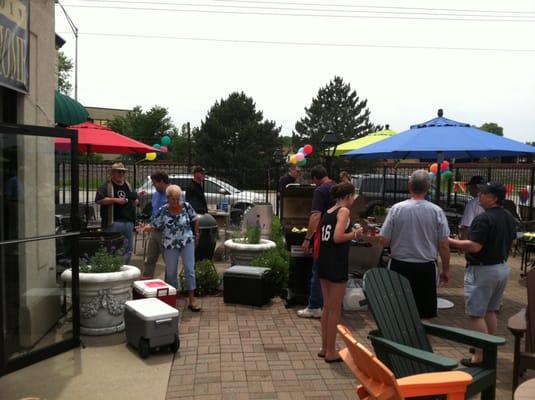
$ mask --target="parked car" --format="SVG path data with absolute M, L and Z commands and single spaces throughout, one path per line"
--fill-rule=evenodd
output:
M 257 202 L 263 202 L 264 200 L 258 193 L 247 191 L 242 191 L 223 181 L 211 176 L 206 176 L 204 182 L 204 191 L 207 202 L 209 208 L 215 208 L 223 202 L 227 202 L 230 208 L 245 210 Z M 155 189 L 149 175 L 142 186 L 137 190 L 140 200 L 140 207 L 142 214 L 150 215 L 152 210 L 151 199 Z M 180 186 L 185 192 L 190 183 L 193 178 L 193 174 L 169 174 L 170 183 Z
M 408 187 L 409 176 L 403 175 L 385 174 L 359 174 L 352 176 L 352 181 L 358 194 L 363 196 L 367 206 L 366 215 L 373 215 L 375 207 L 389 207 L 396 203 L 410 198 Z M 446 202 L 445 196 L 441 197 L 442 201 L 441 207 L 452 207 L 457 209 L 460 214 L 467 202 L 471 199 L 471 195 L 450 193 L 449 198 L 449 202 Z

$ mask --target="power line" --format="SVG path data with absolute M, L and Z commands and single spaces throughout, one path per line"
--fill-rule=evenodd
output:
M 514 14 L 519 14 L 523 15 L 528 14 L 535 14 L 535 11 L 496 10 L 468 9 L 435 8 L 421 7 L 392 6 L 372 5 L 341 4 L 325 3 L 284 2 L 280 1 L 243 0 L 209 0 L 213 2 L 234 3 L 257 4 L 282 5 L 286 6 L 288 5 L 309 6 L 332 7 L 358 8 L 381 9 L 391 9 L 435 11 L 458 12 L 476 12 L 491 13 Z M 77 0 L 81 2 L 117 3 L 138 4 L 142 4 L 177 5 L 181 3 L 139 1 L 127 0 Z
M 430 46 L 408 45 L 393 45 L 383 44 L 385 45 L 366 43 L 345 43 L 323 42 L 308 42 L 286 41 L 253 40 L 235 39 L 225 39 L 204 37 L 163 36 L 165 35 L 149 35 L 135 34 L 92 32 L 84 32 L 79 35 L 105 37 L 133 38 L 150 39 L 176 40 L 191 41 L 215 42 L 224 43 L 247 44 L 281 45 L 292 46 L 344 47 L 357 48 L 381 48 L 404 49 L 439 50 L 462 51 L 501 52 L 535 53 L 535 49 L 530 49 L 494 48 L 462 47 Z
M 201 13 L 237 15 L 252 15 L 269 16 L 304 17 L 341 18 L 385 19 L 408 20 L 429 20 L 452 21 L 490 22 L 535 22 L 535 19 L 517 19 L 495 18 L 474 18 L 467 16 L 468 18 L 421 17 L 419 16 L 408 16 L 368 15 L 356 15 L 324 14 L 294 13 L 270 12 L 240 11 L 209 10 L 193 9 L 159 8 L 151 7 L 141 7 L 109 6 L 84 5 L 69 4 L 68 6 L 72 7 L 96 9 L 113 9 L 135 11 L 155 11 Z M 190 5 L 193 7 L 200 5 Z M 453 14 L 443 14 L 453 16 Z M 321 10 L 325 12 L 329 10 Z M 425 15 L 423 14 L 415 14 L 418 15 Z M 379 12 L 372 12 L 376 14 Z

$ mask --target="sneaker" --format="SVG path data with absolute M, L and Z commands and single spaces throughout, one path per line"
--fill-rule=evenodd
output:
M 318 308 L 311 308 L 307 307 L 305 308 L 297 311 L 297 313 L 298 317 L 305 318 L 314 318 L 318 319 L 321 318 L 322 311 Z

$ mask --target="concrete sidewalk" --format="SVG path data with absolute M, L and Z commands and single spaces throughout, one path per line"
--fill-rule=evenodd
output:
M 221 295 L 200 299 L 203 309 L 199 314 L 186 310 L 185 299 L 179 298 L 181 348 L 175 356 L 168 353 L 153 354 L 143 361 L 134 350 L 127 346 L 124 333 L 100 337 L 82 337 L 86 348 L 71 351 L 0 378 L 0 398 L 4 400 L 19 399 L 32 396 L 39 399 L 126 399 L 131 400 L 170 399 L 354 399 L 356 382 L 343 364 L 328 364 L 316 356 L 320 341 L 319 320 L 298 319 L 295 309 L 286 309 L 281 299 L 276 299 L 270 304 L 261 308 L 224 304 Z M 519 278 L 519 257 L 510 259 L 513 271 L 506 293 L 500 319 L 499 334 L 507 338 L 507 344 L 499 350 L 498 399 L 511 399 L 513 338 L 506 328 L 507 319 L 526 304 L 526 283 Z M 453 255 L 451 281 L 448 287 L 439 289 L 439 295 L 454 302 L 455 308 L 440 311 L 436 323 L 461 327 L 467 326 L 463 303 L 463 284 L 464 260 L 459 255 Z M 349 326 L 355 336 L 369 346 L 366 335 L 375 326 L 369 311 L 344 312 L 342 322 Z M 457 359 L 467 356 L 467 348 L 442 340 L 435 340 L 432 345 L 437 353 Z M 528 371 L 525 377 L 535 377 L 535 371 Z M 142 265 L 139 255 L 132 264 Z M 219 270 L 224 269 L 227 263 L 217 265 Z M 157 271 L 163 271 L 161 263 Z

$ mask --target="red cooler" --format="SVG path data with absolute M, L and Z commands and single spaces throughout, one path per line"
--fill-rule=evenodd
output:
M 158 279 L 151 279 L 147 280 L 134 281 L 133 299 L 150 298 L 156 298 L 164 302 L 173 307 L 176 307 L 176 289 L 162 280 Z

